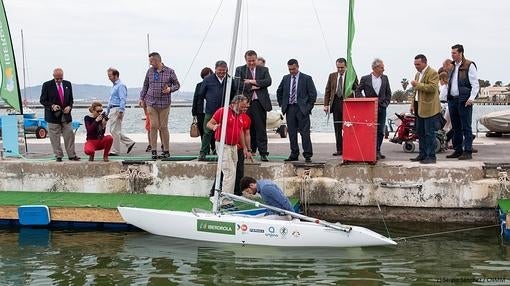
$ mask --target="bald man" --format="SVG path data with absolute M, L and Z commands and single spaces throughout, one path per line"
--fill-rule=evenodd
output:
M 63 136 L 65 148 L 70 161 L 78 161 L 81 159 L 76 155 L 75 148 L 75 135 L 72 128 L 72 121 L 71 112 L 73 104 L 73 95 L 71 83 L 63 79 L 64 72 L 60 67 L 53 70 L 53 79 L 48 81 L 43 84 L 41 93 L 40 102 L 45 107 L 45 119 L 48 123 L 48 131 L 51 143 L 57 162 L 62 162 L 63 157 L 64 155 L 61 146 L 60 137 Z

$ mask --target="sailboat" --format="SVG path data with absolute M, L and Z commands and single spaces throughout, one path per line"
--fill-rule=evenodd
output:
M 225 101 L 220 143 L 218 155 L 218 164 L 216 174 L 216 182 L 213 207 L 212 211 L 194 209 L 190 212 L 160 210 L 126 207 L 118 207 L 119 212 L 125 221 L 150 233 L 158 235 L 184 239 L 212 242 L 247 245 L 255 245 L 285 247 L 358 247 L 384 245 L 396 245 L 394 241 L 379 234 L 363 227 L 331 223 L 321 220 L 267 205 L 228 193 L 223 193 L 219 190 L 221 167 L 226 130 L 226 124 L 228 108 L 228 97 L 225 95 Z M 226 198 L 264 208 L 293 218 L 285 220 L 274 219 L 275 216 L 255 216 L 230 212 L 222 212 L 219 206 L 221 198 Z M 237 0 L 234 30 L 230 55 L 229 70 L 234 70 L 234 63 L 242 2 L 242 0 Z M 232 79 L 227 82 L 226 91 L 231 89 Z

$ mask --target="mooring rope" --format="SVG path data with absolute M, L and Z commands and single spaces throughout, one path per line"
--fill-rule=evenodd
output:
M 447 234 L 454 233 L 484 229 L 494 227 L 498 227 L 501 225 L 497 224 L 493 224 L 491 225 L 476 227 L 467 228 L 455 230 L 445 231 L 433 233 L 419 235 L 415 235 L 411 236 L 394 238 L 393 240 L 396 241 L 405 241 L 410 239 L 419 238 L 424 238 L 434 236 Z
M 308 215 L 309 201 L 309 181 L 311 177 L 311 171 L 309 170 L 304 170 L 303 174 L 301 177 L 300 196 L 300 200 L 303 207 L 303 211 L 305 215 Z

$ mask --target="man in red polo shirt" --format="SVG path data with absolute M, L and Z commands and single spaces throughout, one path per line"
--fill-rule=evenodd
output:
M 225 141 L 223 154 L 222 167 L 221 167 L 223 174 L 222 187 L 222 191 L 229 193 L 234 193 L 234 189 L 236 172 L 236 168 L 238 157 L 237 144 L 241 145 L 245 158 L 251 159 L 251 154 L 248 150 L 243 135 L 243 123 L 241 115 L 242 111 L 245 110 L 249 100 L 244 95 L 237 95 L 232 100 L 229 106 L 227 121 Z M 211 119 L 207 124 L 207 127 L 215 132 L 215 138 L 218 143 L 221 137 L 221 125 L 223 117 L 223 108 L 221 108 L 216 111 Z

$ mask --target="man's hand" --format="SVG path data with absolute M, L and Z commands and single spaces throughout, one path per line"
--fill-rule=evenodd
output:
M 245 159 L 250 160 L 250 162 L 253 162 L 253 158 L 251 153 L 252 152 L 248 151 L 245 147 L 244 152 Z
M 141 100 L 139 100 L 139 102 L 138 102 L 140 107 L 145 108 L 146 108 L 145 101 Z
M 472 106 L 473 104 L 473 100 L 470 100 L 468 99 L 465 104 L 465 107 Z
M 124 115 L 124 112 L 119 112 L 117 118 L 118 120 L 122 120 Z
M 260 87 L 253 85 L 252 84 L 251 90 L 259 90 L 260 88 Z
M 66 114 L 69 114 L 71 110 L 71 108 L 72 107 L 68 106 L 66 107 L 65 107 L 63 111 L 65 115 Z
M 326 106 L 326 104 L 323 108 L 324 112 L 327 114 L 329 111 L 329 106 Z
M 170 94 L 171 92 L 171 88 L 167 85 L 166 84 L 162 90 L 162 93 L 165 94 Z
M 419 83 L 418 82 L 414 80 L 412 81 L 411 82 L 412 87 L 417 87 L 415 86 Z
M 60 110 L 60 106 L 55 104 L 54 103 L 51 107 L 52 111 L 55 111 Z
M 257 85 L 256 80 L 250 79 L 245 79 L 244 82 L 246 84 Z

